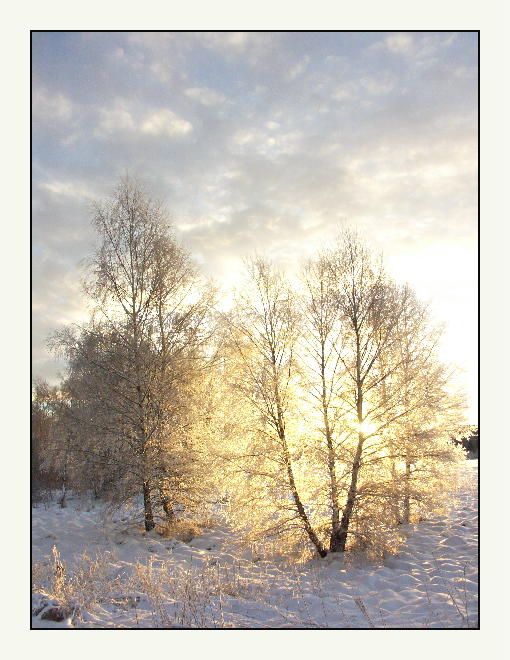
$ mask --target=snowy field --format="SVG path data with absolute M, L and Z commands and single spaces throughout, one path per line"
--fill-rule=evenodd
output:
M 36 585 L 32 601 L 32 627 L 170 628 L 477 628 L 478 621 L 477 461 L 467 461 L 462 467 L 467 479 L 447 515 L 406 527 L 407 540 L 398 553 L 377 564 L 358 558 L 329 557 L 310 561 L 291 568 L 232 552 L 228 529 L 211 529 L 187 543 L 162 537 L 155 533 L 145 534 L 122 513 L 107 517 L 100 507 L 71 499 L 67 507 L 39 505 L 33 509 L 33 580 Z M 63 602 L 66 617 L 58 622 L 47 618 L 50 610 L 58 611 Z M 63 565 L 56 562 L 52 554 L 53 545 L 57 548 Z

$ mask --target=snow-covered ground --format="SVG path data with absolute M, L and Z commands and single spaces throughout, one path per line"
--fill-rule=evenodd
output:
M 454 628 L 478 626 L 478 527 L 477 461 L 466 461 L 462 468 L 466 475 L 465 485 L 447 515 L 408 526 L 407 539 L 399 553 L 378 564 L 347 561 L 343 557 L 319 559 L 291 568 L 231 552 L 229 530 L 215 528 L 194 538 L 190 543 L 164 538 L 153 532 L 147 535 L 120 514 L 104 519 L 99 509 L 72 499 L 67 508 L 37 506 L 33 510 L 33 539 L 34 581 L 41 585 L 33 596 L 33 627 L 129 627 L 348 628 Z M 51 601 L 48 578 L 53 580 L 53 592 L 59 589 L 75 613 L 60 622 L 42 618 L 58 601 Z M 57 548 L 67 574 L 47 568 L 53 566 L 52 546 Z M 85 552 L 89 558 L 79 558 Z

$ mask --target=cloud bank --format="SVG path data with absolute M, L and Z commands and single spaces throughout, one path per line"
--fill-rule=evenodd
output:
M 445 354 L 465 369 L 464 380 L 474 402 L 476 386 L 477 316 L 477 35 L 473 33 L 39 33 L 33 33 L 33 312 L 34 374 L 54 379 L 62 365 L 47 352 L 46 337 L 61 324 L 80 319 L 85 314 L 79 286 L 81 260 L 90 253 L 95 239 L 90 224 L 91 203 L 109 193 L 118 177 L 127 170 L 141 178 L 154 195 L 165 201 L 179 237 L 207 272 L 229 281 L 238 272 L 243 257 L 257 249 L 283 264 L 293 264 L 336 236 L 342 225 L 355 225 L 375 248 L 383 251 L 390 271 L 409 282 L 430 302 L 437 318 L 446 322 Z

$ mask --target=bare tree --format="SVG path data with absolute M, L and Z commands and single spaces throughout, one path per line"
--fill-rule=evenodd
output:
M 338 465 L 339 445 L 342 439 L 338 432 L 338 426 L 342 421 L 342 409 L 338 399 L 338 393 L 344 372 L 342 361 L 342 328 L 339 308 L 336 302 L 334 283 L 331 266 L 331 255 L 323 252 L 315 259 L 308 261 L 303 269 L 302 278 L 304 287 L 303 296 L 303 325 L 301 335 L 301 344 L 304 372 L 309 375 L 304 378 L 304 385 L 313 402 L 313 407 L 319 411 L 320 424 L 318 449 L 320 462 L 325 462 L 327 466 L 329 495 L 331 511 L 331 525 L 330 544 L 338 536 L 340 524 L 340 502 L 341 486 L 337 472 Z
M 456 453 L 443 431 L 459 413 L 457 403 L 448 390 L 448 374 L 437 357 L 438 331 L 430 324 L 426 311 L 408 286 L 398 286 L 386 274 L 382 266 L 355 235 L 347 231 L 337 249 L 322 253 L 304 266 L 301 293 L 291 289 L 283 275 L 261 258 L 250 262 L 251 286 L 246 286 L 229 321 L 230 341 L 238 364 L 231 373 L 235 390 L 242 393 L 253 413 L 229 458 L 237 464 L 243 477 L 237 502 L 244 504 L 256 534 L 283 538 L 306 537 L 319 555 L 345 551 L 348 538 L 357 544 L 381 549 L 394 547 L 398 540 L 398 524 L 409 521 L 412 503 L 429 510 L 444 500 L 445 490 L 438 482 Z
M 71 450 L 82 457 L 82 474 L 90 474 L 94 490 L 113 499 L 143 494 L 145 529 L 155 527 L 154 506 L 160 506 L 170 522 L 179 510 L 225 495 L 233 504 L 232 514 L 254 539 L 271 537 L 278 542 L 311 547 L 323 558 L 328 552 L 344 552 L 348 543 L 386 543 L 400 523 L 407 523 L 417 511 L 440 505 L 439 483 L 455 456 L 444 430 L 457 424 L 459 407 L 449 391 L 449 375 L 437 357 L 438 334 L 410 287 L 395 284 L 355 234 L 347 231 L 333 250 L 323 252 L 303 268 L 302 289 L 292 288 L 282 273 L 261 257 L 248 263 L 249 279 L 232 312 L 225 316 L 226 337 L 211 339 L 213 291 L 200 280 L 188 256 L 169 232 L 164 211 L 129 179 L 124 179 L 111 199 L 96 207 L 94 221 L 103 242 L 92 259 L 87 288 L 94 310 L 88 325 L 61 333 L 58 343 L 69 357 L 69 375 L 62 388 L 66 404 L 62 409 Z M 68 461 L 74 480 L 78 483 L 77 461 Z
M 299 443 L 294 453 L 289 433 L 295 374 L 294 352 L 299 330 L 299 321 L 292 299 L 292 294 L 282 275 L 268 262 L 258 257 L 249 263 L 251 294 L 247 293 L 238 301 L 236 312 L 230 319 L 231 339 L 242 366 L 242 382 L 239 386 L 246 400 L 256 412 L 256 427 L 252 435 L 254 442 L 244 454 L 244 471 L 250 483 L 247 502 L 259 501 L 262 508 L 274 497 L 275 510 L 270 508 L 265 533 L 279 536 L 298 526 L 306 535 L 320 556 L 328 554 L 311 520 L 300 491 L 295 464 L 301 453 Z M 257 493 L 252 488 L 262 488 L 262 482 L 266 487 Z M 260 515 L 260 509 L 253 515 Z
M 109 440 L 116 449 L 108 460 L 124 460 L 126 469 L 139 480 L 139 492 L 143 493 L 145 526 L 148 531 L 154 527 L 152 494 L 156 491 L 167 515 L 172 518 L 171 480 L 182 482 L 183 465 L 176 458 L 185 443 L 186 410 L 192 373 L 200 368 L 208 335 L 207 319 L 212 299 L 212 291 L 202 283 L 188 256 L 171 235 L 164 210 L 145 193 L 138 183 L 124 177 L 111 198 L 95 207 L 94 224 L 101 238 L 101 244 L 92 260 L 86 290 L 93 304 L 93 320 L 74 337 L 68 334 L 63 340 L 74 369 L 75 392 L 78 381 L 88 407 L 92 405 L 94 389 L 97 410 L 91 413 L 90 423 L 99 435 Z
M 398 321 L 399 340 L 396 349 L 396 368 L 383 391 L 382 409 L 387 412 L 389 400 L 394 402 L 389 411 L 396 420 L 386 428 L 385 439 L 389 445 L 394 463 L 394 483 L 398 494 L 399 508 L 398 521 L 405 524 L 410 522 L 413 502 L 420 506 L 427 500 L 430 507 L 440 500 L 434 490 L 441 492 L 441 481 L 447 477 L 449 467 L 459 459 L 458 453 L 448 439 L 449 429 L 458 424 L 464 407 L 463 396 L 452 387 L 452 370 L 447 368 L 438 358 L 438 349 L 442 330 L 431 323 L 427 307 L 418 301 L 414 293 L 408 289 L 407 304 Z
M 419 411 L 434 410 L 438 413 L 447 406 L 448 396 L 445 390 L 444 370 L 438 364 L 434 349 L 437 343 L 437 333 L 426 328 L 427 316 L 408 286 L 397 286 L 385 273 L 381 262 L 375 261 L 368 250 L 353 232 L 345 232 L 342 237 L 340 246 L 331 257 L 330 265 L 334 287 L 334 296 L 342 324 L 342 344 L 339 355 L 343 368 L 343 379 L 337 393 L 343 409 L 344 434 L 355 439 L 350 452 L 343 452 L 342 461 L 348 468 L 348 488 L 338 530 L 332 533 L 330 547 L 331 551 L 344 552 L 352 521 L 357 509 L 365 515 L 371 516 L 370 507 L 379 509 L 378 517 L 382 515 L 381 502 L 389 500 L 392 491 L 396 486 L 394 478 L 384 478 L 383 462 L 392 455 L 387 446 L 393 430 L 403 424 Z M 445 403 L 442 407 L 437 396 L 440 391 Z M 432 392 L 436 392 L 436 400 L 432 401 Z M 390 521 L 385 521 L 386 528 L 390 526 Z
M 330 260 L 331 278 L 333 282 L 335 303 L 338 309 L 342 324 L 342 353 L 340 357 L 344 371 L 345 383 L 340 394 L 343 404 L 345 420 L 357 437 L 350 460 L 350 479 L 347 496 L 339 526 L 331 538 L 330 551 L 344 551 L 352 515 L 356 503 L 358 491 L 358 480 L 364 444 L 369 436 L 366 403 L 367 394 L 385 380 L 386 374 L 374 373 L 378 358 L 395 340 L 394 330 L 401 310 L 394 288 L 389 286 L 381 264 L 374 264 L 368 251 L 353 233 L 346 232 L 342 238 L 342 243 Z

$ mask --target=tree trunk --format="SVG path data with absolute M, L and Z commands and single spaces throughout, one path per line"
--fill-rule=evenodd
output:
M 328 554 L 311 525 L 298 493 L 297 488 L 295 484 L 290 457 L 286 444 L 285 445 L 284 450 L 285 456 L 285 460 L 290 488 L 298 513 L 303 523 L 304 528 L 313 545 L 314 545 L 320 557 L 324 557 Z
M 153 517 L 152 506 L 150 492 L 150 485 L 148 481 L 144 481 L 143 484 L 144 510 L 144 514 L 145 530 L 148 532 L 154 529 L 155 525 Z
M 410 462 L 406 459 L 405 485 L 404 497 L 403 508 L 403 523 L 407 525 L 410 521 L 410 484 L 411 470 L 411 466 Z
M 174 521 L 175 517 L 175 513 L 173 509 L 170 497 L 166 494 L 163 489 L 160 489 L 160 499 L 162 507 L 167 517 L 168 522 Z
M 70 444 L 71 438 L 70 434 L 68 434 L 67 438 L 65 458 L 64 463 L 62 477 L 62 492 L 61 497 L 59 501 L 61 509 L 67 506 L 66 502 L 67 484 L 67 479 L 68 465 Z
M 332 510 L 331 525 L 330 552 L 335 552 L 333 540 L 338 533 L 340 526 L 340 519 L 338 501 L 338 488 L 335 464 L 335 459 L 331 434 L 327 425 L 326 428 L 326 436 L 328 448 L 328 467 L 330 478 L 330 493 Z
M 331 430 L 329 420 L 327 394 L 326 379 L 326 369 L 324 343 L 324 339 L 321 342 L 321 382 L 322 386 L 321 401 L 324 425 L 324 430 L 328 451 L 328 467 L 330 482 L 330 495 L 332 511 L 331 528 L 330 551 L 334 551 L 331 544 L 333 539 L 338 533 L 340 521 L 339 508 L 338 502 L 339 497 L 335 461 L 335 455 Z
M 339 528 L 337 533 L 331 535 L 330 548 L 331 552 L 344 552 L 345 550 L 347 537 L 352 514 L 357 493 L 357 482 L 361 459 L 361 455 L 364 441 L 364 435 L 360 433 L 352 470 L 351 481 L 345 506 Z
M 332 533 L 330 545 L 332 552 L 344 552 L 353 509 L 357 494 L 357 485 L 358 475 L 361 463 L 361 458 L 363 446 L 365 439 L 364 433 L 360 430 L 358 433 L 358 442 L 352 468 L 350 484 L 346 503 L 338 531 L 335 535 Z M 360 342 L 358 330 L 356 325 L 356 403 L 358 424 L 360 429 L 363 422 L 363 380 L 361 376 L 361 363 Z
M 290 490 L 304 528 L 310 540 L 321 557 L 325 557 L 328 553 L 317 536 L 310 522 L 300 498 L 295 481 L 292 467 L 292 463 L 285 433 L 284 414 L 282 409 L 281 400 L 278 388 L 274 356 L 273 353 L 273 372 L 275 380 L 274 389 L 277 411 L 277 422 L 278 434 L 282 447 L 287 473 Z
M 59 499 L 59 503 L 61 508 L 65 508 L 67 506 L 66 501 L 66 488 L 65 481 L 63 481 L 62 487 L 61 496 Z
M 393 516 L 395 525 L 399 525 L 403 523 L 402 518 L 400 514 L 400 499 L 398 491 L 394 495 L 392 499 Z M 392 460 L 391 467 L 392 483 L 397 487 L 398 482 L 398 478 L 396 466 L 394 458 Z

